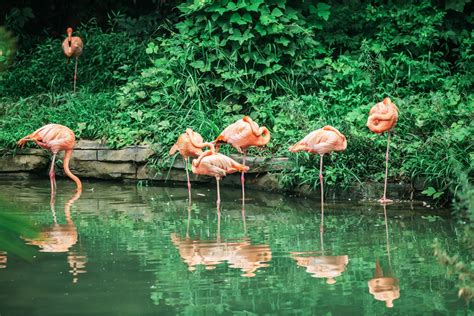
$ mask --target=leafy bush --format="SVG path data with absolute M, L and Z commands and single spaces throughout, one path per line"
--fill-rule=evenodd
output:
M 1 71 L 5 70 L 8 65 L 12 62 L 15 51 L 16 41 L 12 36 L 12 34 L 3 27 L 0 27 L 0 71 Z
M 79 89 L 88 89 L 91 93 L 113 89 L 117 86 L 126 82 L 128 77 L 144 66 L 147 60 L 144 50 L 143 40 L 131 38 L 125 33 L 107 33 L 103 31 L 92 21 L 75 31 L 75 35 L 80 36 L 84 42 L 84 52 L 79 58 L 77 80 Z M 17 97 L 24 97 L 39 93 L 63 93 L 72 89 L 74 69 L 74 59 L 66 68 L 66 59 L 62 51 L 61 44 L 64 38 L 58 39 L 49 38 L 30 51 L 20 51 L 17 57 L 17 61 L 9 72 L 5 73 L 0 82 L 0 94 L 4 96 Z
M 16 141 L 32 132 L 42 126 L 49 123 L 56 123 L 66 125 L 75 131 L 77 137 L 82 138 L 99 139 L 105 136 L 107 126 L 111 120 L 111 112 L 115 105 L 113 97 L 113 93 L 107 92 L 95 93 L 93 94 L 88 91 L 81 91 L 73 95 L 71 93 L 59 94 L 42 94 L 14 101 L 10 99 L 4 98 L 0 100 L 0 115 L 1 119 L 0 140 L 0 144 L 12 148 L 16 148 Z

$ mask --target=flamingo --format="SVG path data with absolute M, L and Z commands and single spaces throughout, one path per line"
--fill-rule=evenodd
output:
M 66 65 L 68 64 L 71 57 L 75 57 L 74 85 L 74 94 L 76 90 L 76 81 L 77 71 L 78 57 L 82 54 L 83 48 L 83 43 L 81 38 L 76 36 L 72 36 L 73 29 L 70 27 L 68 28 L 67 29 L 67 38 L 63 41 L 62 46 L 63 51 L 65 55 L 67 58 Z
M 211 176 L 216 178 L 217 184 L 217 206 L 219 211 L 221 199 L 220 201 L 220 192 L 219 183 L 220 179 L 228 174 L 239 172 L 247 172 L 249 169 L 249 167 L 239 163 L 228 157 L 222 154 L 218 153 L 209 150 L 202 153 L 197 159 L 193 160 L 192 165 L 192 172 L 199 175 L 206 175 Z
M 202 148 L 209 147 L 211 151 L 214 151 L 214 145 L 208 142 L 204 143 L 202 136 L 198 133 L 189 128 L 187 128 L 185 133 L 181 134 L 178 138 L 177 142 L 172 146 L 169 152 L 169 155 L 174 155 L 178 150 L 184 160 L 187 178 L 189 201 L 191 201 L 191 187 L 188 169 L 189 157 L 198 157 L 203 153 Z
M 383 197 L 378 201 L 383 204 L 394 202 L 391 200 L 386 198 L 387 187 L 388 167 L 389 152 L 390 138 L 390 132 L 395 126 L 397 122 L 398 118 L 398 109 L 395 104 L 391 102 L 390 98 L 385 98 L 383 101 L 378 103 L 370 109 L 368 120 L 367 122 L 367 126 L 372 132 L 380 134 L 386 131 L 388 135 L 387 139 L 386 160 L 386 166 Z
M 17 144 L 22 147 L 29 141 L 33 141 L 39 146 L 50 151 L 53 155 L 52 161 L 49 174 L 51 185 L 51 191 L 54 192 L 56 188 L 56 184 L 54 166 L 57 153 L 64 150 L 65 154 L 63 162 L 64 170 L 67 176 L 75 182 L 77 187 L 77 191 L 82 191 L 82 184 L 79 178 L 72 173 L 69 168 L 69 162 L 72 155 L 75 142 L 75 136 L 74 132 L 65 126 L 57 124 L 48 124 L 19 140 Z
M 223 142 L 231 144 L 239 153 L 243 154 L 243 166 L 245 164 L 247 149 L 252 146 L 265 146 L 270 140 L 271 136 L 269 130 L 265 127 L 261 127 L 248 116 L 244 116 L 243 118 L 225 128 L 223 132 L 216 138 L 215 142 L 217 145 L 217 151 L 219 148 L 219 143 Z M 242 195 L 242 199 L 245 199 L 244 182 L 245 184 L 244 172 L 241 173 Z
M 320 155 L 320 171 L 319 175 L 321 186 L 321 216 L 322 218 L 320 230 L 323 230 L 324 216 L 324 201 L 323 178 L 322 167 L 323 169 L 323 158 L 324 154 L 330 153 L 333 151 L 342 151 L 346 149 L 347 145 L 346 137 L 335 128 L 331 126 L 325 126 L 322 128 L 314 131 L 310 133 L 297 143 L 289 147 L 289 152 L 295 152 L 304 151 Z

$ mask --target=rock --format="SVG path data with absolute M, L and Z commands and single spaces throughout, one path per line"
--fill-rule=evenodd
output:
M 277 175 L 267 173 L 262 175 L 255 178 L 254 181 L 255 185 L 266 190 L 273 191 L 281 190 L 278 180 Z
M 279 171 L 287 168 L 289 158 L 284 157 L 270 158 L 251 157 L 247 157 L 245 165 L 249 166 L 250 169 L 248 173 L 257 173 L 269 171 L 269 170 L 274 171 Z M 243 155 L 230 155 L 231 158 L 240 163 L 244 162 L 243 161 Z
M 46 150 L 45 149 L 31 148 L 26 148 L 24 149 L 19 149 L 17 153 L 19 155 L 33 155 L 45 157 L 50 157 L 50 153 Z
M 176 169 L 172 168 L 171 170 L 161 170 L 150 167 L 146 165 L 137 167 L 136 180 L 151 180 L 158 181 L 181 182 L 185 182 L 187 181 L 185 169 Z M 190 180 L 193 182 L 208 182 L 213 178 L 202 176 L 196 176 L 190 172 Z
M 123 149 L 117 150 L 98 150 L 97 159 L 100 161 L 124 161 L 145 162 L 154 152 L 150 148 L 142 146 L 136 146 L 132 147 L 128 147 Z
M 72 157 L 72 160 L 93 161 L 97 160 L 97 150 L 90 150 L 86 149 L 88 150 L 74 150 Z
M 14 156 L 4 156 L 0 161 L 0 172 L 24 171 L 35 171 L 47 168 L 49 161 L 47 157 L 32 155 L 18 155 Z
M 76 142 L 75 150 L 76 149 L 108 149 L 108 147 L 104 144 L 98 141 L 94 140 L 82 140 L 82 139 Z
M 71 162 L 71 168 L 75 174 L 80 177 L 88 177 L 102 179 L 132 178 L 135 179 L 137 169 L 134 163 L 115 163 L 111 162 L 89 161 L 75 161 L 73 165 Z
M 133 148 L 124 148 L 126 149 L 114 150 L 98 150 L 98 154 L 97 156 L 99 161 L 134 161 L 135 159 L 135 149 Z
M 146 162 L 148 158 L 149 158 L 155 153 L 151 148 L 144 146 L 138 146 L 136 147 L 137 149 L 135 158 L 135 162 Z

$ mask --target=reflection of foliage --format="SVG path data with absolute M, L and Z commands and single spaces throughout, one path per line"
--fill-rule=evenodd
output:
M 30 251 L 21 240 L 20 237 L 27 237 L 31 238 L 36 236 L 38 232 L 28 218 L 14 213 L 8 213 L 0 212 L 0 250 L 5 251 L 10 254 L 25 258 L 29 258 Z
M 74 205 L 73 216 L 81 241 L 74 247 L 81 247 L 89 258 L 87 271 L 91 288 L 95 291 L 106 291 L 108 296 L 123 294 L 123 288 L 142 293 L 148 308 L 163 314 L 165 308 L 171 315 L 184 311 L 191 314 L 231 313 L 244 310 L 257 314 L 268 314 L 282 312 L 305 314 L 340 314 L 340 308 L 351 308 L 353 314 L 384 315 L 385 305 L 370 296 L 367 283 L 374 275 L 376 260 L 393 272 L 393 277 L 400 280 L 401 298 L 395 302 L 395 308 L 402 314 L 445 313 L 463 309 L 463 300 L 457 301 L 452 280 L 446 278 L 445 269 L 436 262 L 430 247 L 434 236 L 445 241 L 451 252 L 459 251 L 449 220 L 441 220 L 431 223 L 420 218 L 419 213 L 411 211 L 408 205 L 393 205 L 388 207 L 389 223 L 390 260 L 388 257 L 383 210 L 379 205 L 334 204 L 329 201 L 325 220 L 324 249 L 326 255 L 349 255 L 349 263 L 342 275 L 336 278 L 336 284 L 328 286 L 323 279 L 313 278 L 290 257 L 290 252 L 314 252 L 316 256 L 322 253 L 319 229 L 320 220 L 313 200 L 299 200 L 258 192 L 249 193 L 250 200 L 246 207 L 246 235 L 241 216 L 241 205 L 238 199 L 239 190 L 223 189 L 221 193 L 224 201 L 220 229 L 221 240 L 228 242 L 246 237 L 252 245 L 268 245 L 272 252 L 271 266 L 258 269 L 255 278 L 242 277 L 239 269 L 232 268 L 226 263 L 218 264 L 213 271 L 200 266 L 192 273 L 171 240 L 171 234 L 186 237 L 188 216 L 185 189 L 143 187 L 138 189 L 134 186 L 94 183 L 95 192 L 85 192 Z M 191 239 L 214 241 L 217 237 L 217 217 L 214 202 L 215 193 L 196 187 L 194 191 L 206 193 L 206 197 L 195 196 L 188 233 Z M 40 225 L 51 225 L 53 219 L 48 207 L 47 189 L 41 195 L 26 186 L 21 193 L 29 198 L 20 200 L 36 211 L 27 213 L 28 219 Z M 2 205 L 19 187 L 10 190 L 3 185 L 0 195 Z M 68 194 L 60 191 L 57 202 L 69 198 Z M 58 212 L 58 223 L 65 221 L 62 212 Z M 121 306 L 130 302 L 118 300 L 117 306 Z M 19 203 L 8 207 L 9 211 L 19 207 Z M 58 268 L 52 263 L 56 279 Z
M 434 248 L 435 250 L 435 254 L 440 262 L 447 267 L 449 273 L 457 275 L 459 292 L 458 293 L 459 297 L 463 297 L 467 301 L 471 301 L 474 297 L 474 273 L 472 257 L 466 261 L 462 259 L 459 255 L 449 255 L 444 249 L 443 245 L 439 240 L 435 240 Z M 474 238 L 474 232 L 466 227 L 464 233 L 463 242 L 470 245 L 466 248 L 471 254 L 474 250 L 474 246 L 473 242 Z
M 0 27 L 0 72 L 6 69 L 7 66 L 12 62 L 14 53 L 15 53 L 15 49 L 16 41 L 10 32 L 5 29 L 4 27 Z
M 242 278 L 239 271 L 220 263 L 212 272 L 199 265 L 196 271 L 190 272 L 171 241 L 170 235 L 175 233 L 184 238 L 187 226 L 187 212 L 185 202 L 178 199 L 174 200 L 156 194 L 141 192 L 142 197 L 152 205 L 153 212 L 137 206 L 114 212 L 103 209 L 97 219 L 89 220 L 82 214 L 76 215 L 79 230 L 85 240 L 100 240 L 105 236 L 137 256 L 143 269 L 154 271 L 156 282 L 151 288 L 150 297 L 156 305 L 185 310 L 190 313 L 211 313 L 228 312 L 254 306 L 250 310 L 255 313 L 278 311 L 278 297 L 284 296 L 285 300 L 304 314 L 314 310 L 316 302 L 322 299 L 331 301 L 337 300 L 339 305 L 352 304 L 358 314 L 382 314 L 384 306 L 369 296 L 365 298 L 364 293 L 368 295 L 367 282 L 373 277 L 376 258 L 380 258 L 384 265 L 388 263 L 383 215 L 373 216 L 375 210 L 368 212 L 365 206 L 356 209 L 352 208 L 340 215 L 340 206 L 333 206 L 339 212 L 327 216 L 325 223 L 324 247 L 328 255 L 349 255 L 349 264 L 345 272 L 338 278 L 334 288 L 326 287 L 323 280 L 312 278 L 289 257 L 288 253 L 292 251 L 321 251 L 318 216 L 309 211 L 314 207 L 310 201 L 300 201 L 298 206 L 291 201 L 275 202 L 261 195 L 248 206 L 247 235 L 253 244 L 268 244 L 274 254 L 269 267 L 259 270 L 254 278 Z M 396 307 L 408 312 L 449 311 L 445 295 L 452 290 L 452 282 L 445 280 L 444 269 L 433 260 L 431 246 L 433 236 L 450 239 L 446 232 L 449 227 L 446 221 L 426 222 L 403 207 L 404 220 L 389 217 L 389 234 L 391 249 L 391 267 L 396 278 L 400 279 L 401 289 L 401 302 L 395 302 Z M 214 208 L 206 203 L 194 202 L 189 230 L 190 239 L 215 240 L 217 236 L 217 218 Z M 245 235 L 237 204 L 224 203 L 221 231 L 222 241 L 235 240 Z M 438 295 L 427 294 L 426 288 L 435 284 Z M 353 293 L 343 297 L 335 296 L 343 285 L 345 293 Z M 303 302 L 306 296 L 313 297 L 313 303 Z M 100 252 L 106 254 L 115 250 L 104 248 Z M 430 286 L 427 280 L 440 280 Z M 364 297 L 364 308 L 359 302 Z M 115 247 L 103 243 L 102 247 Z M 450 247 L 457 248 L 455 244 L 450 243 Z M 415 264 L 422 262 L 423 268 Z M 219 297 L 219 302 L 215 303 L 215 297 Z M 101 260 L 107 260 L 105 254 Z
M 456 207 L 456 212 L 462 219 L 467 221 L 462 229 L 458 240 L 460 240 L 462 252 L 448 251 L 446 245 L 441 241 L 436 239 L 434 245 L 435 254 L 440 262 L 447 267 L 449 273 L 456 275 L 458 279 L 457 287 L 459 288 L 458 296 L 465 298 L 469 303 L 474 297 L 474 210 L 474 188 L 468 180 L 467 176 L 463 175 L 460 179 L 460 188 L 456 196 L 457 200 Z

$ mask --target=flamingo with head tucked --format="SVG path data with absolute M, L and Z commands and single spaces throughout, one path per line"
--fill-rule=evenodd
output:
M 220 143 L 230 143 L 238 152 L 243 154 L 243 166 L 245 164 L 247 149 L 252 146 L 265 146 L 270 140 L 271 136 L 269 130 L 265 127 L 261 127 L 248 116 L 244 116 L 243 118 L 225 128 L 215 141 L 217 149 L 218 151 Z M 244 171 L 241 175 L 242 191 L 242 199 L 245 199 L 244 182 L 245 184 Z
M 342 151 L 346 149 L 347 145 L 346 137 L 335 128 L 331 126 L 326 126 L 312 132 L 311 132 L 300 141 L 288 148 L 290 152 L 306 151 L 307 152 L 320 155 L 320 171 L 319 175 L 321 186 L 321 208 L 322 220 L 320 229 L 323 230 L 324 216 L 324 201 L 323 178 L 322 168 L 323 166 L 323 155 L 335 151 Z
M 395 104 L 391 102 L 390 98 L 385 98 L 383 101 L 378 103 L 370 109 L 368 120 L 367 123 L 367 127 L 373 132 L 379 134 L 387 132 L 388 136 L 386 154 L 385 156 L 386 160 L 386 166 L 383 197 L 378 201 L 383 204 L 392 202 L 392 200 L 386 198 L 387 187 L 388 167 L 389 152 L 390 138 L 390 132 L 395 126 L 398 120 L 398 109 Z
M 219 210 L 221 200 L 220 199 L 220 192 L 219 181 L 225 176 L 232 173 L 239 172 L 247 172 L 249 169 L 249 167 L 239 163 L 228 157 L 222 154 L 211 151 L 206 151 L 200 155 L 197 159 L 193 160 L 192 165 L 192 172 L 199 175 L 206 175 L 211 176 L 216 178 L 217 184 L 217 206 Z
M 62 48 L 64 53 L 67 58 L 66 65 L 69 63 L 69 59 L 73 57 L 75 58 L 74 84 L 74 94 L 76 90 L 77 67 L 78 61 L 78 57 L 82 54 L 83 48 L 83 43 L 81 38 L 76 36 L 72 36 L 73 30 L 70 26 L 67 30 L 67 37 L 62 44 Z
M 52 161 L 49 174 L 51 185 L 51 191 L 54 192 L 56 188 L 56 185 L 54 168 L 56 156 L 59 151 L 65 151 L 65 155 L 63 161 L 64 170 L 67 176 L 75 182 L 77 187 L 77 191 L 82 191 L 82 184 L 79 178 L 72 173 L 69 168 L 69 162 L 71 158 L 75 144 L 75 135 L 72 130 L 65 126 L 57 124 L 48 124 L 19 140 L 17 144 L 22 147 L 29 141 L 33 141 L 39 146 L 50 151 L 53 155 Z
M 189 203 L 191 200 L 191 187 L 188 169 L 189 157 L 198 157 L 203 153 L 202 148 L 209 147 L 211 151 L 214 151 L 214 144 L 207 142 L 203 142 L 202 136 L 198 133 L 189 128 L 187 128 L 185 133 L 181 134 L 178 138 L 177 142 L 172 146 L 169 152 L 170 155 L 174 155 L 178 151 L 184 159 L 187 178 L 188 189 L 189 199 Z

